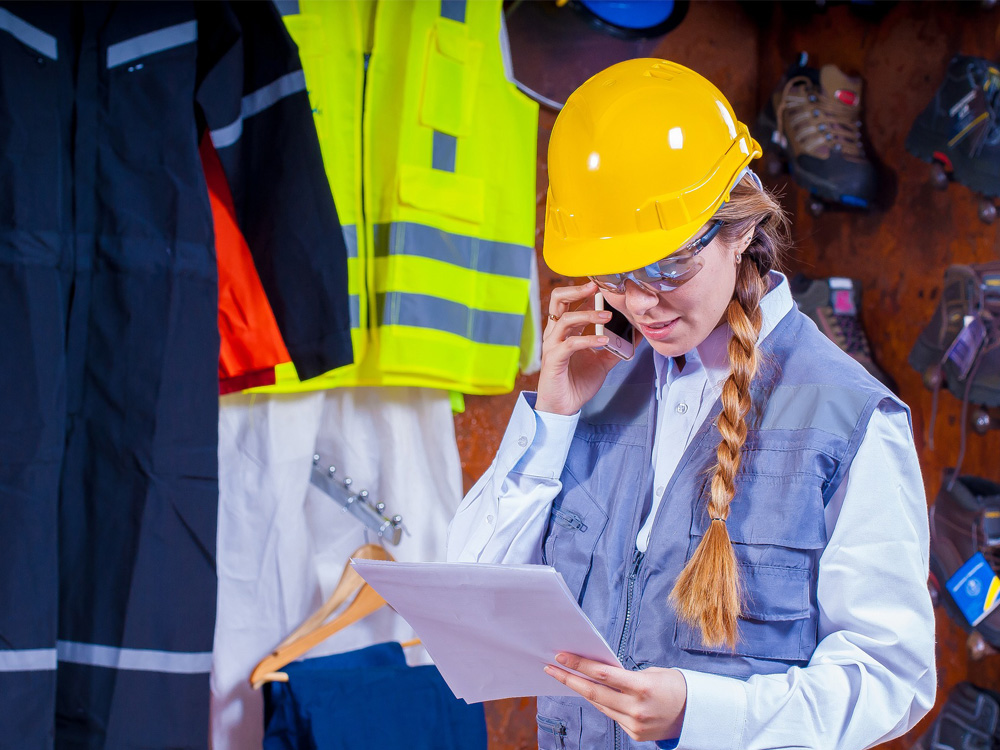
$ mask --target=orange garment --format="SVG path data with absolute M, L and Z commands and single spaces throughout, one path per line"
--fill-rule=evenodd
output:
M 199 148 L 209 193 L 214 224 L 219 283 L 218 324 L 220 335 L 219 373 L 220 395 L 252 387 L 274 384 L 274 366 L 291 359 L 280 334 L 272 311 L 260 281 L 246 242 L 236 224 L 232 197 L 220 162 L 207 134 Z

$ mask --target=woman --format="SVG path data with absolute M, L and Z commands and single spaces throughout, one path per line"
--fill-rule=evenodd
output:
M 906 407 L 796 311 L 785 277 L 773 270 L 786 241 L 786 217 L 747 166 L 761 151 L 717 88 L 693 71 L 663 60 L 631 60 L 599 73 L 573 94 L 555 124 L 550 143 L 545 258 L 557 273 L 590 276 L 590 282 L 552 291 L 537 394 L 522 394 L 493 464 L 464 500 L 450 528 L 449 559 L 554 564 L 626 669 L 563 654 L 545 671 L 580 694 L 581 699 L 538 698 L 541 748 L 863 748 L 904 733 L 932 706 L 935 694 L 933 615 L 926 587 L 928 534 L 925 500 Z M 594 309 L 593 296 L 599 290 L 637 329 L 635 355 L 621 363 L 591 327 L 611 317 Z

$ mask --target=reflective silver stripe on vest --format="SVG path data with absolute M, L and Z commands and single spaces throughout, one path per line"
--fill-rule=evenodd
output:
M 7 650 L 0 650 L 0 673 L 5 672 L 50 671 L 57 669 L 57 653 L 55 648 L 49 649 Z
M 350 328 L 355 329 L 360 328 L 360 299 L 358 295 L 353 294 L 349 296 L 349 312 Z
M 433 133 L 433 142 L 432 165 L 433 169 L 451 172 L 455 171 L 457 143 L 457 137 L 448 134 L 441 131 L 435 130 Z
M 119 648 L 79 642 L 57 641 L 58 660 L 65 662 L 132 671 L 143 671 L 178 674 L 201 674 L 211 672 L 212 652 L 173 652 L 154 650 Z
M 191 43 L 198 39 L 197 21 L 193 20 L 167 27 L 132 38 L 109 46 L 107 52 L 107 65 L 109 69 L 143 57 Z
M 347 258 L 358 258 L 358 245 L 357 226 L 353 224 L 341 225 L 347 251 Z M 360 297 L 356 294 L 351 294 L 349 298 L 349 317 L 351 329 L 355 329 L 360 327 Z
M 453 234 L 430 226 L 405 222 L 374 226 L 375 255 L 379 257 L 403 255 L 409 255 L 437 260 L 475 271 L 530 280 L 533 249 L 526 246 L 487 240 L 469 236 Z
M 23 44 L 52 60 L 58 60 L 57 41 L 55 37 L 39 29 L 11 13 L 7 9 L 0 8 L 0 30 L 6 31 Z
M 284 98 L 306 90 L 305 74 L 301 69 L 280 77 L 271 83 L 243 97 L 241 104 L 241 113 L 233 123 L 209 132 L 215 149 L 220 149 L 231 145 L 239 139 L 242 133 L 244 120 L 265 110 Z
M 833 386 L 808 384 L 795 386 L 778 386 L 770 393 L 760 429 L 796 429 L 806 425 L 843 439 L 850 439 L 857 424 L 858 416 L 864 411 L 869 397 L 868 393 Z
M 378 302 L 381 313 L 380 325 L 403 325 L 447 332 L 469 339 L 477 343 L 516 347 L 520 344 L 523 316 L 516 314 L 493 312 L 470 308 L 457 302 L 427 295 L 397 292 L 378 294 Z
M 459 22 L 464 24 L 466 15 L 466 0 L 441 0 L 441 8 L 440 15 L 445 18 Z
M 281 16 L 288 16 L 300 14 L 299 4 L 298 0 L 271 0 Z
M 342 232 L 347 250 L 347 258 L 358 258 L 358 248 L 357 229 L 356 225 L 350 224 L 348 225 L 341 225 Z

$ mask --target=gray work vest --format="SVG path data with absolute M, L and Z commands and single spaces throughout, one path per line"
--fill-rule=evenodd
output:
M 704 647 L 699 631 L 679 621 L 668 598 L 678 575 L 706 531 L 708 486 L 720 436 L 715 423 L 722 405 L 718 401 L 684 453 L 664 492 L 645 554 L 637 554 L 635 542 L 645 508 L 651 505 L 651 455 L 656 421 L 653 352 L 644 342 L 631 362 L 616 366 L 597 395 L 584 407 L 561 478 L 563 488 L 554 501 L 543 547 L 543 560 L 559 570 L 583 608 L 627 668 L 677 667 L 744 679 L 757 673 L 781 673 L 807 663 L 817 644 L 817 564 L 828 539 L 823 510 L 845 475 L 876 409 L 902 403 L 825 337 L 807 317 L 793 308 L 761 344 L 763 364 L 753 387 L 754 407 L 727 526 L 741 569 L 745 598 L 736 650 Z M 538 699 L 539 747 L 594 750 L 655 749 L 654 743 L 635 743 L 617 725 L 580 698 L 542 697 Z

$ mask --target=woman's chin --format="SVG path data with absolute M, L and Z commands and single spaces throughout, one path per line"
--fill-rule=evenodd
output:
M 670 339 L 655 339 L 648 337 L 644 337 L 647 341 L 653 350 L 665 357 L 676 357 L 684 355 L 694 347 L 686 341 Z

